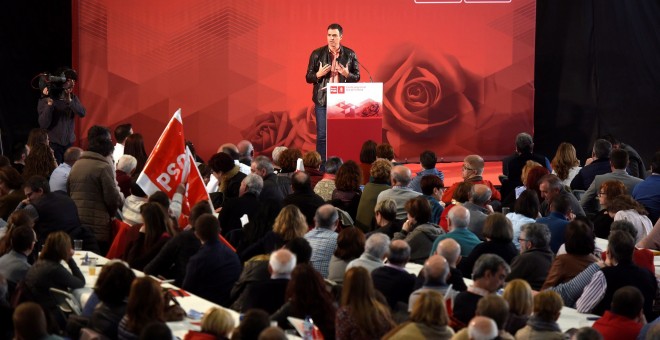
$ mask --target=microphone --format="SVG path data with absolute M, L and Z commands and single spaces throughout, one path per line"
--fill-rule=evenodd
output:
M 370 82 L 373 82 L 373 79 L 370 73 L 366 67 L 357 60 L 357 58 L 354 58 L 355 62 L 365 70 L 369 76 Z

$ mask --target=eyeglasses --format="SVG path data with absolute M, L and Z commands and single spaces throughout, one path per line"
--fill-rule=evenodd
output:
M 606 196 L 606 193 L 604 192 L 599 192 L 598 195 L 598 197 L 605 196 Z
M 529 241 L 527 239 L 519 238 L 518 239 L 519 244 L 520 243 Z

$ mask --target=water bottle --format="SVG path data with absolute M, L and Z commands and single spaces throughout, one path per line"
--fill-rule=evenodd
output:
M 303 340 L 313 340 L 313 332 L 314 326 L 312 318 L 308 315 L 307 315 L 304 320 L 303 325 Z

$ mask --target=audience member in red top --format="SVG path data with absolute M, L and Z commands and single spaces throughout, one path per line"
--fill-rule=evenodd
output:
M 638 288 L 631 286 L 626 286 L 617 290 L 614 294 L 611 305 L 611 309 L 606 311 L 601 318 L 596 321 L 592 327 L 600 332 L 605 340 L 632 340 L 636 339 L 646 321 L 643 312 L 644 297 Z
M 362 171 L 362 184 L 365 185 L 369 182 L 370 178 L 370 172 L 372 164 L 376 159 L 376 153 L 377 143 L 372 140 L 368 140 L 363 143 L 360 153 L 360 158 L 359 156 L 360 163 L 359 165 Z
M 484 169 L 484 159 L 477 155 L 470 155 L 465 157 L 462 169 L 462 176 L 465 182 L 470 182 L 474 184 L 483 184 L 488 186 L 492 192 L 491 199 L 493 201 L 501 201 L 502 198 L 500 193 L 489 180 L 485 180 L 482 176 Z M 461 182 L 453 183 L 451 187 L 445 191 L 442 197 L 442 201 L 446 204 L 450 204 L 453 197 L 453 193 Z

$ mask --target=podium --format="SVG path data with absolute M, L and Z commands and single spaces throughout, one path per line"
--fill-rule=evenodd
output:
M 369 139 L 373 140 L 380 145 L 382 141 L 383 95 L 383 83 L 329 83 L 327 87 L 327 135 L 326 153 L 327 157 L 338 156 L 345 161 L 350 159 L 359 163 L 359 155 L 362 144 Z

